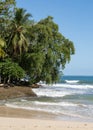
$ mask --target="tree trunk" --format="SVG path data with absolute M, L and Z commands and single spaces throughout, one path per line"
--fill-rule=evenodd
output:
M 1 75 L 0 77 L 0 85 L 1 83 Z
M 9 75 L 7 82 L 8 83 L 10 83 L 10 79 L 11 79 Z

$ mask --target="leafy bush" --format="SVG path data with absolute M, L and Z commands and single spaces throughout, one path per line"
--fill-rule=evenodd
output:
M 0 63 L 0 69 L 1 81 L 5 83 L 7 83 L 8 81 L 8 83 L 12 82 L 16 80 L 17 81 L 24 77 L 25 75 L 25 71 L 16 63 L 12 62 L 12 61 L 7 59 L 7 60 L 4 61 Z

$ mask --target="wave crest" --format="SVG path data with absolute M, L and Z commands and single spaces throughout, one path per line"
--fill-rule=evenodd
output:
M 74 84 L 79 82 L 79 80 L 65 80 L 66 83 Z

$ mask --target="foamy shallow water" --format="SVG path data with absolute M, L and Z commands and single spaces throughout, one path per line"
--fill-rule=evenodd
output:
M 76 120 L 89 121 L 93 121 L 93 84 L 88 82 L 89 83 L 82 83 L 79 79 L 71 80 L 71 81 L 67 79 L 67 82 L 66 79 L 64 83 L 59 83 L 51 85 L 49 85 L 43 84 L 43 87 L 37 89 L 33 89 L 33 90 L 37 95 L 38 97 L 27 98 L 27 97 L 17 99 L 7 100 L 9 101 L 4 101 L 3 104 L 9 107 L 16 108 L 20 108 L 28 110 L 33 110 L 46 112 L 51 114 L 55 114 L 57 119 L 64 120 Z M 69 81 L 71 82 L 68 82 Z

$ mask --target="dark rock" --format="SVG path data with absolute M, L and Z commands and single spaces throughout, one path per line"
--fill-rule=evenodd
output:
M 4 84 L 3 87 L 5 88 L 9 88 L 9 85 L 8 84 Z
M 9 99 L 13 98 L 26 97 L 32 97 L 30 96 L 34 97 L 32 96 L 37 96 L 32 90 L 31 88 L 26 86 L 27 87 L 21 86 L 9 87 L 7 88 L 9 89 L 5 89 L 8 87 L 6 86 L 4 85 L 6 88 L 2 87 L 0 87 L 0 100 Z

